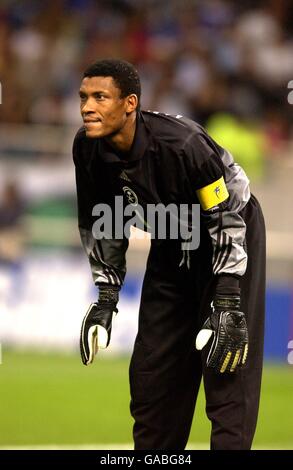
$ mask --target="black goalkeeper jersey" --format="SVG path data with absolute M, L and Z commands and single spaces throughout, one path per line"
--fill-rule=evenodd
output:
M 93 208 L 96 204 L 106 203 L 114 207 L 114 197 L 122 194 L 128 203 L 134 205 L 138 203 L 143 207 L 149 204 L 201 204 L 201 223 L 206 225 L 213 247 L 213 273 L 218 276 L 227 275 L 237 279 L 244 274 L 247 266 L 247 255 L 245 247 L 245 239 L 246 225 L 240 213 L 250 198 L 249 181 L 243 170 L 233 159 L 232 155 L 216 143 L 199 124 L 180 115 L 172 116 L 156 112 L 142 111 L 137 113 L 136 130 L 134 139 L 130 152 L 124 155 L 118 153 L 103 139 L 87 139 L 84 127 L 78 130 L 73 145 L 73 157 L 76 169 L 76 177 L 79 227 L 82 241 L 90 262 L 93 278 L 96 285 L 106 284 L 118 286 L 122 285 L 126 270 L 125 254 L 128 246 L 127 236 L 121 239 L 109 238 L 95 239 L 92 230 L 95 218 L 92 214 Z

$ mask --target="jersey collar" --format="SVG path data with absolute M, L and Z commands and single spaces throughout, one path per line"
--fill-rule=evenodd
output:
M 128 162 L 137 161 L 141 159 L 149 145 L 149 132 L 148 130 L 141 112 L 137 112 L 136 123 L 136 129 L 132 146 L 129 152 L 122 157 L 103 139 L 99 139 L 98 144 L 98 153 L 101 159 L 106 162 L 110 163 L 115 162 Z

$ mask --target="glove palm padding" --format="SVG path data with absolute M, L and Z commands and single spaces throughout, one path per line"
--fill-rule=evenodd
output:
M 213 312 L 204 324 L 196 339 L 196 349 L 201 350 L 208 342 L 213 334 L 213 340 L 207 358 L 207 366 L 215 369 L 217 373 L 233 372 L 238 368 L 244 365 L 246 361 L 248 350 L 248 335 L 246 322 L 244 313 L 236 309 L 223 310 L 215 307 Z
M 116 307 L 116 304 L 118 300 L 118 293 L 113 290 L 103 290 L 105 291 L 100 290 L 99 302 L 93 303 L 90 306 L 84 317 L 82 324 L 80 336 L 80 349 L 82 361 L 84 365 L 88 365 L 92 363 L 98 350 L 107 348 L 110 343 L 113 317 L 118 311 Z

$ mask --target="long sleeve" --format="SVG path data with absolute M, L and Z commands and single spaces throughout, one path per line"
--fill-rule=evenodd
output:
M 75 165 L 78 214 L 78 223 L 82 244 L 88 257 L 94 282 L 96 286 L 107 285 L 116 286 L 120 287 L 123 283 L 126 272 L 126 259 L 125 255 L 128 247 L 128 238 L 119 239 L 99 238 L 94 238 L 92 230 L 95 219 L 92 214 L 93 207 L 98 203 L 105 202 L 100 196 L 98 191 L 99 183 L 98 181 L 93 182 L 91 177 L 85 164 L 81 158 L 81 152 L 79 148 L 78 138 L 76 138 L 73 147 L 73 157 Z
M 194 182 L 194 188 L 201 206 L 201 218 L 208 230 L 213 244 L 213 274 L 218 275 L 241 276 L 246 272 L 247 258 L 245 238 L 246 232 L 246 225 L 240 214 L 250 197 L 249 181 L 241 167 L 234 162 L 231 154 L 217 145 L 213 140 L 203 133 L 187 141 L 186 149 L 191 156 L 192 166 L 192 175 Z

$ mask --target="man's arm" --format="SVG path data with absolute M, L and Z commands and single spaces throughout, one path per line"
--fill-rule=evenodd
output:
M 196 339 L 196 347 L 200 350 L 213 338 L 207 358 L 207 364 L 219 373 L 232 372 L 237 368 L 245 364 L 248 351 L 248 335 L 245 315 L 240 310 L 241 295 L 239 280 L 246 270 L 247 262 L 247 256 L 245 243 L 246 225 L 240 214 L 240 212 L 250 198 L 249 182 L 244 172 L 233 160 L 231 154 L 218 146 L 207 135 L 203 134 L 195 138 L 193 148 L 189 147 L 189 156 L 193 164 L 192 173 L 194 180 L 196 193 L 200 203 L 202 212 L 202 218 L 209 232 L 213 246 L 213 257 L 212 262 L 215 279 L 215 291 L 212 305 L 213 311 L 204 324 Z
M 112 322 L 114 316 L 118 311 L 116 307 L 119 299 L 119 291 L 123 283 L 126 272 L 126 260 L 125 256 L 128 245 L 128 239 L 112 239 L 104 238 L 96 239 L 93 235 L 92 228 L 94 221 L 92 214 L 93 207 L 99 202 L 106 202 L 99 197 L 104 197 L 102 188 L 99 188 L 99 181 L 95 181 L 95 186 L 82 158 L 82 150 L 80 144 L 80 136 L 78 134 L 74 141 L 73 150 L 73 157 L 75 165 L 78 212 L 78 223 L 82 244 L 88 257 L 95 285 L 99 287 L 99 294 L 98 301 L 91 304 L 83 319 L 80 337 L 80 351 L 83 364 L 88 365 L 92 363 L 99 348 L 106 348 L 109 344 L 111 336 Z

